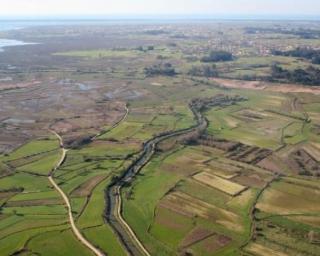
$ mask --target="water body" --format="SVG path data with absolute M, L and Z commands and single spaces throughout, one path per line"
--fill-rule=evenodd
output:
M 0 19 L 0 32 L 3 31 L 7 31 L 21 29 L 28 26 L 28 24 L 24 22 L 19 22 L 5 21 L 1 21 Z M 0 52 L 3 52 L 5 49 L 5 47 L 8 47 L 25 45 L 31 44 L 26 42 L 15 40 L 3 38 L 0 38 Z
M 4 51 L 5 47 L 9 47 L 16 46 L 27 45 L 32 44 L 34 43 L 27 43 L 22 41 L 7 39 L 0 39 L 0 52 Z

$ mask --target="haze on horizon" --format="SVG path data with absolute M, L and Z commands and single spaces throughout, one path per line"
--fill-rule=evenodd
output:
M 225 0 L 221 1 L 215 0 L 163 0 L 159 1 L 141 0 L 54 0 L 11 0 L 1 3 L 0 16 L 44 16 L 69 15 L 73 16 L 84 15 L 127 15 L 131 16 L 140 15 L 224 15 L 233 16 L 231 15 L 253 16 L 266 15 L 289 16 L 295 16 L 299 15 L 306 16 L 320 16 L 320 1 L 318 0 L 231 0 Z

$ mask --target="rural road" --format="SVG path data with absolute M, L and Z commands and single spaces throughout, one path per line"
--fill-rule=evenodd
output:
M 126 184 L 130 183 L 139 172 L 151 159 L 155 152 L 156 145 L 160 142 L 173 137 L 186 134 L 201 129 L 206 128 L 208 124 L 206 119 L 198 111 L 191 107 L 190 107 L 195 117 L 197 124 L 189 128 L 181 130 L 168 132 L 163 133 L 153 138 L 145 143 L 142 151 L 139 157 L 115 183 L 109 186 L 106 194 L 107 202 L 106 216 L 107 220 L 119 236 L 123 243 L 127 249 L 129 254 L 136 256 L 141 255 L 150 256 L 150 254 L 124 219 L 122 215 L 122 207 L 121 188 Z
M 54 172 L 61 166 L 64 161 L 66 157 L 67 151 L 64 147 L 63 145 L 63 141 L 60 135 L 55 132 L 56 131 L 51 131 L 59 140 L 60 146 L 62 150 L 62 154 L 60 159 L 58 163 L 53 169 L 50 173 L 48 178 L 50 182 L 59 193 L 63 199 L 68 211 L 69 221 L 71 225 L 72 230 L 74 234 L 80 242 L 93 252 L 95 255 L 100 256 L 106 256 L 100 250 L 93 245 L 84 237 L 76 226 L 72 213 L 72 210 L 70 202 L 68 198 L 61 188 L 58 185 L 55 181 L 53 177 Z

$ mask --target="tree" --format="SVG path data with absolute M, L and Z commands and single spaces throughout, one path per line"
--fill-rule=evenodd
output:
M 166 63 L 164 64 L 160 64 L 154 65 L 150 67 L 146 67 L 144 71 L 146 75 L 146 76 L 150 77 L 155 76 L 165 75 L 163 76 L 175 76 L 177 73 L 175 69 L 172 65 L 171 63 Z
M 208 56 L 204 56 L 201 60 L 203 62 L 215 62 L 232 61 L 234 59 L 233 55 L 231 53 L 224 51 L 211 51 L 209 55 Z
M 214 77 L 218 77 L 218 71 L 215 64 L 211 65 L 195 66 L 194 66 L 189 70 L 188 74 L 194 76 Z

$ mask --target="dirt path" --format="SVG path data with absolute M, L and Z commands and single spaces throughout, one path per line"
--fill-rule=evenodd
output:
M 129 110 L 126 104 L 125 108 L 125 112 L 126 111 L 122 118 L 117 122 L 110 128 L 105 131 L 102 131 L 93 137 L 92 140 L 96 140 L 99 137 L 110 131 L 115 128 L 126 119 L 129 113 Z
M 124 227 L 126 229 L 132 240 L 134 240 L 137 245 L 138 245 L 140 249 L 145 255 L 150 256 L 151 256 L 150 254 L 137 237 L 133 231 L 127 223 L 123 218 L 121 213 L 122 211 L 122 204 L 121 191 L 121 186 L 117 186 L 116 188 L 115 186 L 115 193 L 117 194 L 116 201 L 115 211 L 117 212 L 113 213 L 118 216 L 119 220 Z
M 60 188 L 54 180 L 53 175 L 56 170 L 61 166 L 65 159 L 66 158 L 67 150 L 64 148 L 63 143 L 61 136 L 54 131 L 50 131 L 59 139 L 60 146 L 62 150 L 62 155 L 58 163 L 53 169 L 50 173 L 48 178 L 50 182 L 59 193 L 63 199 L 68 211 L 69 221 L 71 225 L 72 230 L 74 234 L 80 242 L 93 252 L 95 255 L 100 256 L 105 256 L 100 250 L 93 245 L 84 237 L 76 226 L 75 223 L 72 213 L 72 210 L 70 202 L 68 198 L 61 188 Z

